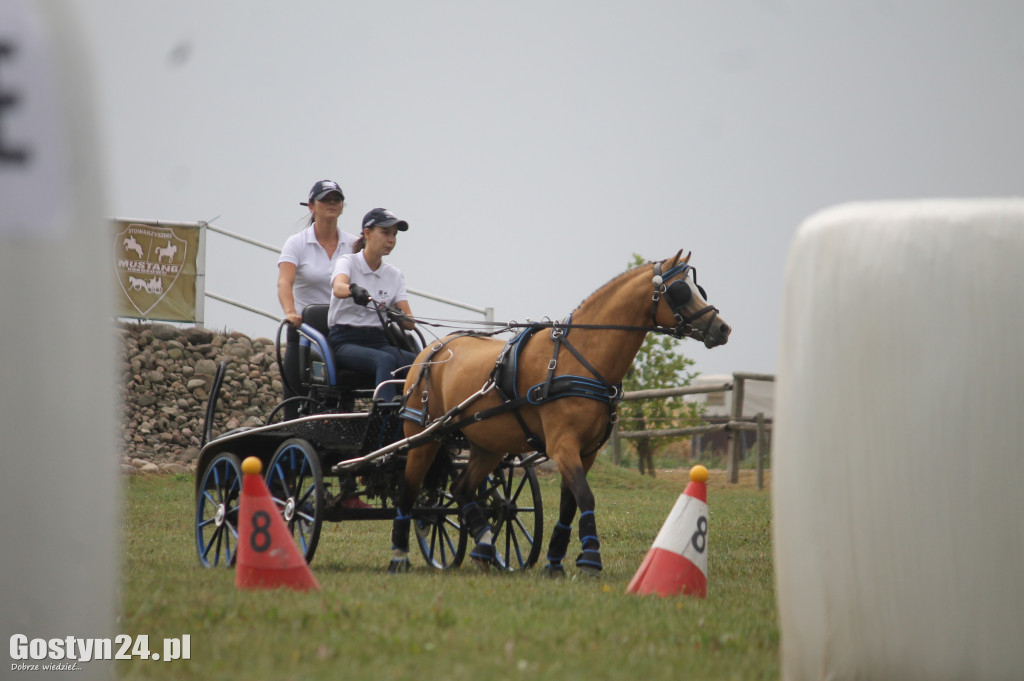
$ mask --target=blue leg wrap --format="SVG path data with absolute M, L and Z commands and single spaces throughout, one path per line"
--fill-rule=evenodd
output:
M 470 553 L 470 557 L 475 560 L 485 563 L 491 563 L 495 558 L 495 550 L 493 544 L 489 543 L 478 543 Z
M 401 558 L 395 557 L 392 558 L 388 567 L 388 573 L 393 574 L 404 573 L 410 571 L 410 563 L 408 557 L 410 523 L 413 516 L 404 514 L 398 509 L 393 523 L 392 536 L 392 551 L 401 551 L 405 556 Z
M 392 550 L 409 551 L 409 541 L 410 525 L 412 516 L 403 514 L 399 508 L 396 513 L 393 523 L 392 536 Z
M 489 524 L 486 517 L 479 505 L 475 501 L 467 504 L 461 509 L 460 514 L 461 521 L 475 541 L 479 542 L 481 536 L 487 531 L 492 529 Z
M 487 533 L 493 531 L 478 503 L 472 502 L 465 505 L 460 512 L 461 521 L 475 541 L 475 547 L 470 553 L 470 557 L 485 571 L 494 560 L 496 555 L 494 545 L 490 542 L 481 541 Z
M 562 570 L 561 562 L 565 557 L 571 537 L 572 526 L 557 522 L 552 533 L 546 558 L 548 562 L 546 567 L 550 570 Z
M 583 551 L 577 558 L 576 565 L 587 574 L 597 575 L 603 568 L 600 552 L 600 543 L 597 535 L 595 514 L 592 510 L 580 514 L 579 530 L 581 544 Z

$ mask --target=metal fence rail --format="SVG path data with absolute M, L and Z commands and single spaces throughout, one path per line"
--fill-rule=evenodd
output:
M 494 307 L 480 307 L 411 288 L 407 288 L 407 293 L 428 299 L 483 315 L 487 322 L 494 322 Z M 278 254 L 282 251 L 279 247 L 227 230 L 205 222 L 208 230 Z M 206 296 L 214 299 L 281 322 L 283 318 L 267 311 L 254 308 L 242 303 L 211 292 L 207 291 Z

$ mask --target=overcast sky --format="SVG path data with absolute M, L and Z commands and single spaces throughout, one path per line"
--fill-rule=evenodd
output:
M 105 159 L 108 215 L 213 224 L 279 246 L 300 226 L 306 194 L 316 179 L 337 179 L 349 200 L 340 225 L 353 233 L 364 212 L 385 206 L 411 223 L 389 260 L 404 271 L 408 286 L 493 309 L 499 321 L 563 317 L 597 287 L 626 268 L 635 252 L 653 260 L 691 249 L 701 284 L 735 330 L 727 346 L 710 350 L 692 341 L 681 346 L 702 374 L 776 370 L 780 297 L 786 256 L 798 224 L 819 209 L 852 200 L 1019 195 L 1024 172 L 1024 40 L 1024 3 L 989 1 L 586 1 L 493 3 L 441 1 L 67 0 L 75 6 L 91 56 Z M 207 251 L 207 290 L 278 314 L 275 254 L 211 233 Z M 277 327 L 271 320 L 207 300 L 207 325 L 271 337 Z M 469 319 L 480 317 L 412 298 L 414 313 Z

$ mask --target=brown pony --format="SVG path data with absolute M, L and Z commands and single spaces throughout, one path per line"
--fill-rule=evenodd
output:
M 471 445 L 467 466 L 451 488 L 463 521 L 477 545 L 470 555 L 484 570 L 494 558 L 490 525 L 473 498 L 483 481 L 507 454 L 543 451 L 556 463 L 562 478 L 559 519 L 549 543 L 547 572 L 564 575 L 561 563 L 568 548 L 572 520 L 580 510 L 579 538 L 583 549 L 575 564 L 583 571 L 597 576 L 602 568 L 594 512 L 595 500 L 585 477 L 609 433 L 623 378 L 650 330 L 699 339 L 709 348 L 727 343 L 730 329 L 690 275 L 689 255 L 681 259 L 682 250 L 672 258 L 636 267 L 614 278 L 582 302 L 566 322 L 549 324 L 509 343 L 482 335 L 453 334 L 422 350 L 405 382 L 404 431 L 411 438 L 441 418 L 457 425 Z M 409 450 L 392 536 L 394 554 L 388 571 L 402 572 L 408 569 L 409 513 L 440 444 L 433 439 Z M 500 357 L 515 368 L 503 387 L 496 366 Z

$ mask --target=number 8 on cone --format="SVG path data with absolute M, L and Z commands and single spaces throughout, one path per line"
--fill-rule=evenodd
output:
M 708 511 L 706 499 L 706 484 L 708 473 L 705 467 L 698 465 L 690 470 L 690 482 L 677 500 L 672 510 L 655 539 L 654 543 L 627 587 L 629 593 L 647 594 L 654 593 L 664 597 L 681 593 L 702 598 L 706 597 L 707 553 L 708 549 Z
M 236 589 L 268 589 L 287 587 L 301 591 L 321 589 L 319 585 L 295 544 L 261 476 L 262 464 L 257 457 L 249 457 L 242 463 L 243 481 L 239 506 L 239 537 L 236 564 Z

